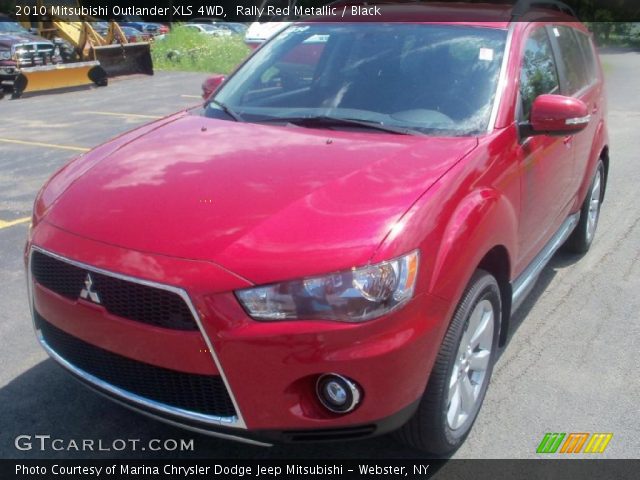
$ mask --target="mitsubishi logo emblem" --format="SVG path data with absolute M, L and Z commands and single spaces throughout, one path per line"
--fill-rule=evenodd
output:
M 82 299 L 89 300 L 94 303 L 99 304 L 101 303 L 98 293 L 93 290 L 93 280 L 90 274 L 88 273 L 84 281 L 85 288 L 81 289 L 80 296 Z

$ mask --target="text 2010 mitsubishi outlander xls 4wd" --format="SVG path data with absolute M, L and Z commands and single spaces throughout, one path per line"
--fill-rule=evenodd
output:
M 26 253 L 32 310 L 38 338 L 48 354 L 84 383 L 125 405 L 187 428 L 257 443 L 359 438 L 395 430 L 411 445 L 440 455 L 456 449 L 468 434 L 484 399 L 498 348 L 508 335 L 510 318 L 553 253 L 562 245 L 575 252 L 585 253 L 593 242 L 609 166 L 603 75 L 588 30 L 566 14 L 535 8 L 512 22 L 513 9 L 502 5 L 467 11 L 465 22 L 447 21 L 447 7 L 408 4 L 384 6 L 384 22 L 297 22 L 262 46 L 216 90 L 205 105 L 140 127 L 86 153 L 60 169 L 37 195 Z

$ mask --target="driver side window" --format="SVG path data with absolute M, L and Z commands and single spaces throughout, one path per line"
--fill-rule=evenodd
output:
M 532 104 L 536 97 L 543 94 L 554 94 L 559 93 L 559 83 L 557 70 L 555 61 L 553 56 L 551 44 L 545 28 L 537 28 L 528 39 L 525 48 L 520 79 L 520 86 L 521 108 L 520 120 L 524 121 L 528 119 L 530 114 Z

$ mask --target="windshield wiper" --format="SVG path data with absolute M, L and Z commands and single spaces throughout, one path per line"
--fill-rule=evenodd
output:
M 301 126 L 308 127 L 321 126 L 319 127 L 344 126 L 358 127 L 404 135 L 424 135 L 422 132 L 405 127 L 386 125 L 382 122 L 360 119 L 338 117 L 326 116 L 304 116 L 300 117 L 273 117 L 264 119 L 252 120 L 257 123 L 289 123 Z
M 223 111 L 225 113 L 236 121 L 239 122 L 244 122 L 244 120 L 242 116 L 233 110 L 225 104 L 217 100 L 213 99 L 209 100 L 208 104 L 212 103 L 220 107 Z

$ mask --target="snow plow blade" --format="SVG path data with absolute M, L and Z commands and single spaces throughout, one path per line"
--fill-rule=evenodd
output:
M 153 66 L 149 43 L 141 42 L 142 43 L 119 44 L 92 47 L 96 59 L 104 69 L 109 77 L 134 74 L 142 74 L 153 75 Z
M 77 87 L 93 84 L 100 86 L 106 86 L 108 81 L 106 73 L 102 68 L 98 62 L 95 61 L 21 68 L 13 81 L 13 97 L 19 97 L 24 93 L 36 92 Z

